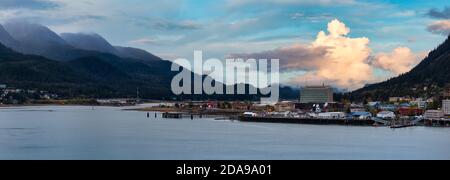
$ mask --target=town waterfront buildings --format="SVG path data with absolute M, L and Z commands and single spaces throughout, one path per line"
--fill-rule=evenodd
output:
M 333 89 L 329 86 L 307 86 L 301 89 L 300 99 L 300 103 L 322 103 L 333 102 Z
M 425 112 L 424 117 L 425 119 L 432 120 L 438 120 L 444 117 L 444 115 L 443 111 L 439 110 L 429 110 Z
M 442 109 L 444 113 L 444 115 L 450 115 L 450 100 L 443 100 L 442 105 Z

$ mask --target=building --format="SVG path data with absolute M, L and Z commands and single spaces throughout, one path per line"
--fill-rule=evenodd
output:
M 398 107 L 397 109 L 397 106 L 390 104 L 382 104 L 384 105 L 380 105 L 379 108 L 381 111 L 397 111 Z
M 231 105 L 232 109 L 235 110 L 244 110 L 246 111 L 251 110 L 252 106 L 252 103 L 244 102 L 240 102 L 241 101 L 237 102 L 232 102 Z
M 4 84 L 0 84 L 0 89 L 6 89 L 7 86 Z
M 363 120 L 370 119 L 372 118 L 372 114 L 369 112 L 354 112 L 350 114 L 353 119 L 358 119 Z
M 442 104 L 442 108 L 444 115 L 450 115 L 450 100 L 443 100 Z
M 450 98 L 450 88 L 446 88 L 443 93 L 444 98 Z
M 317 117 L 321 119 L 345 119 L 347 115 L 346 113 L 342 112 L 328 112 L 324 113 L 319 113 Z
M 401 101 L 400 100 L 399 101 L 400 97 L 389 97 L 389 102 L 393 102 L 393 103 L 397 102 Z
M 424 118 L 430 120 L 438 120 L 444 117 L 444 115 L 443 111 L 439 110 L 427 110 L 424 115 Z
M 399 109 L 398 112 L 401 116 L 418 116 L 423 114 L 423 109 L 416 108 L 410 107 L 403 107 Z
M 378 119 L 379 118 L 384 119 L 395 119 L 396 116 L 394 112 L 388 111 L 383 111 L 377 114 Z
M 373 102 L 368 102 L 368 106 L 369 106 L 373 108 L 378 108 L 381 104 L 381 102 L 377 101 Z
M 393 103 L 400 102 L 407 102 L 411 101 L 411 98 L 405 97 L 390 97 L 389 100 L 389 102 Z
M 351 104 L 349 108 L 351 113 L 356 112 L 361 112 L 366 111 L 366 109 L 364 105 L 362 104 Z
M 416 100 L 411 102 L 412 105 L 416 105 L 419 109 L 426 109 L 428 104 L 426 100 L 425 102 L 424 100 L 419 98 L 419 99 Z
M 293 111 L 297 108 L 295 108 L 295 103 L 288 101 L 282 101 L 284 102 L 280 102 L 276 104 L 275 105 L 275 110 L 279 112 L 289 111 Z
M 300 103 L 322 103 L 333 102 L 333 89 L 329 86 L 307 86 L 301 89 L 300 99 Z
M 244 115 L 244 117 L 255 117 L 258 115 L 256 113 L 250 112 L 245 112 Z

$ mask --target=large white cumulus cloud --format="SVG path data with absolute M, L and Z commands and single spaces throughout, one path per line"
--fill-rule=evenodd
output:
M 373 74 L 368 60 L 372 50 L 368 46 L 370 42 L 368 38 L 351 38 L 346 36 L 350 33 L 350 29 L 343 23 L 337 20 L 333 20 L 328 25 L 328 33 L 321 31 L 318 35 L 316 39 L 311 45 L 315 48 L 326 48 L 327 52 L 324 57 L 323 63 L 317 64 L 318 68 L 315 74 L 318 78 L 338 86 L 342 87 L 355 88 L 359 87 L 372 80 Z

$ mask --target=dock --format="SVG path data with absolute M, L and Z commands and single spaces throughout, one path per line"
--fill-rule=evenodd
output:
M 290 118 L 282 117 L 284 118 L 270 117 L 246 117 L 242 116 L 238 119 L 243 122 L 253 122 L 274 123 L 283 123 L 304 124 L 325 125 L 342 125 L 363 126 L 373 126 L 376 122 L 376 121 L 368 119 L 367 120 L 351 119 L 324 119 L 302 118 Z
M 438 120 L 425 120 L 424 125 L 428 127 L 450 127 L 450 119 L 442 119 Z
M 163 118 L 170 119 L 182 119 L 184 114 L 185 113 L 180 113 L 166 112 L 167 113 L 163 113 L 162 116 Z
M 164 112 L 166 113 L 162 113 L 162 118 L 167 119 L 192 119 L 190 120 L 196 119 L 209 118 L 217 120 L 236 120 L 237 118 L 237 116 L 227 115 L 215 115 L 196 113 L 177 112 Z

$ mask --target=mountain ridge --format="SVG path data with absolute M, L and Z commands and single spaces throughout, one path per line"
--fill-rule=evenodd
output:
M 125 58 L 134 59 L 149 63 L 149 62 L 164 61 L 164 60 L 144 50 L 136 48 L 129 47 L 113 46 L 104 38 L 98 34 L 94 33 L 64 33 L 58 34 L 47 27 L 39 24 L 31 23 L 24 21 L 7 21 L 4 25 L 0 25 L 0 42 L 6 46 L 13 49 L 18 52 L 25 54 L 30 54 L 43 56 L 58 61 L 69 61 L 88 56 L 101 56 L 104 54 L 111 54 Z
M 428 54 L 428 56 L 409 72 L 403 74 L 383 82 L 369 85 L 351 93 L 354 99 L 365 99 L 369 98 L 375 100 L 386 100 L 390 97 L 400 97 L 405 96 L 416 97 L 431 98 L 433 97 L 438 98 L 441 94 L 444 88 L 448 86 L 450 82 L 450 36 L 448 36 L 446 40 L 435 49 Z
M 116 49 L 105 39 L 101 36 L 95 33 L 61 33 L 59 36 L 69 44 L 76 48 L 86 50 L 96 51 L 100 52 L 113 54 L 117 55 L 118 53 Z

